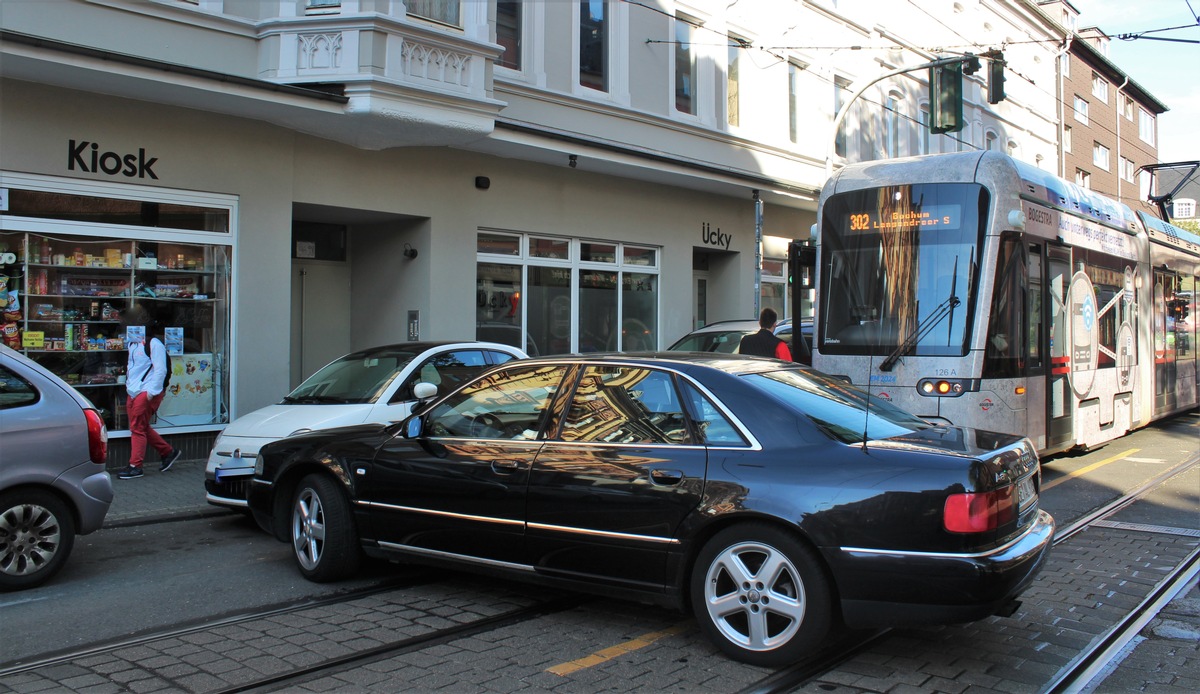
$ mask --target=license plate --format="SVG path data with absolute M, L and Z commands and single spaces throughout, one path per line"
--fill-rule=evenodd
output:
M 1034 476 L 1030 475 L 1019 481 L 1017 490 L 1018 500 L 1018 509 L 1023 510 L 1036 500 L 1037 495 L 1034 483 Z

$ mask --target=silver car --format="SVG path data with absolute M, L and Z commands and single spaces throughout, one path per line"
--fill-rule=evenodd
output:
M 0 592 L 38 586 L 53 577 L 67 561 L 76 537 L 100 529 L 113 498 L 113 487 L 106 465 L 108 433 L 100 413 L 87 399 L 48 370 L 6 346 L 0 345 Z

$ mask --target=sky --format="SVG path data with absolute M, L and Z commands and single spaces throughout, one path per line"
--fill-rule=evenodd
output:
M 1078 28 L 1097 26 L 1111 37 L 1108 57 L 1113 63 L 1170 110 L 1159 116 L 1158 147 L 1160 162 L 1200 160 L 1200 24 L 1196 16 L 1200 11 L 1200 0 L 1069 0 L 1079 11 Z M 1192 43 L 1146 39 L 1122 40 L 1117 36 L 1179 26 L 1188 28 L 1145 34 L 1149 37 L 1178 39 Z

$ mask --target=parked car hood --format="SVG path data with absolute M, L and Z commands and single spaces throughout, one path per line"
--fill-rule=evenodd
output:
M 369 404 L 323 405 L 288 405 L 276 404 L 254 411 L 235 420 L 222 433 L 222 437 L 279 438 L 285 437 L 300 429 L 322 429 L 360 424 L 366 421 L 373 407 Z

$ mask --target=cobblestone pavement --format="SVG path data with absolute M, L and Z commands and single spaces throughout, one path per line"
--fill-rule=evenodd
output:
M 1151 534 L 1119 528 L 1090 528 L 1054 549 L 1048 566 L 1026 594 L 1018 613 L 960 626 L 895 630 L 875 646 L 798 691 L 826 694 L 833 692 L 1039 692 L 1085 647 L 1149 593 L 1167 572 L 1200 544 L 1196 536 Z M 677 613 L 621 602 L 596 600 L 574 608 L 400 652 L 393 652 L 286 688 L 290 691 L 589 692 L 603 690 L 637 691 L 736 692 L 755 684 L 770 672 L 727 660 L 702 638 L 693 621 Z M 317 607 L 190 631 L 0 677 L 0 693 L 46 691 L 210 692 L 234 687 L 336 657 L 368 651 L 453 624 L 467 624 L 536 602 L 537 591 L 482 580 L 411 586 L 331 607 Z M 1200 588 L 1195 580 L 1127 648 L 1122 660 L 1090 692 L 1200 692 Z M 105 527 L 229 513 L 204 502 L 202 461 L 182 461 L 165 474 L 151 466 L 140 480 L 115 480 L 116 496 Z M 611 648 L 632 640 L 649 641 L 639 648 Z

